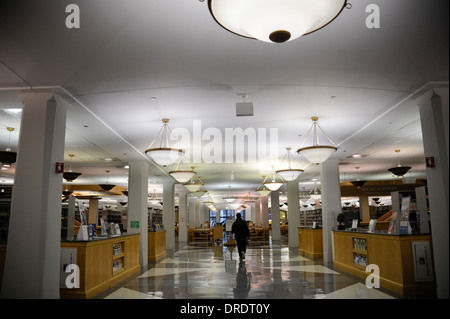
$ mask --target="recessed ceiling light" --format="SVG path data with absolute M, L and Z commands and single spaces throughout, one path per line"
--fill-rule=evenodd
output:
M 150 97 L 151 102 L 152 101 L 156 101 L 158 99 L 155 97 Z
M 360 158 L 363 156 L 360 154 L 353 154 L 352 157 L 355 158 Z
M 112 160 L 112 158 L 105 158 L 104 160 L 107 162 L 111 162 Z

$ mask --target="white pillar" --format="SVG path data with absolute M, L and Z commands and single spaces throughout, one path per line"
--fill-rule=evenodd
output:
M 163 184 L 163 217 L 162 215 L 164 227 L 166 231 L 166 249 L 175 249 L 175 220 L 174 197 L 174 186 L 175 186 L 173 182 L 167 182 Z
M 139 262 L 142 267 L 148 264 L 148 178 L 149 164 L 146 162 L 129 162 L 128 197 L 127 228 L 127 234 L 140 234 L 139 248 L 140 254 Z
M 429 198 L 431 227 L 434 256 L 434 263 L 436 275 L 437 291 L 438 298 L 449 298 L 449 238 L 448 234 L 449 218 L 449 150 L 448 132 L 449 126 L 448 120 L 449 100 L 448 85 L 446 88 L 436 88 L 425 93 L 416 98 L 416 101 L 419 106 L 425 157 L 434 157 L 435 161 L 435 167 L 427 167 L 426 169 Z
M 295 181 L 287 182 L 288 202 L 288 243 L 289 247 L 299 247 L 298 236 L 298 226 L 300 226 L 300 216 L 299 193 L 299 184 L 297 180 L 293 180 Z
M 195 222 L 195 206 L 196 200 L 195 198 L 191 196 L 192 197 L 188 197 L 188 218 L 189 228 L 194 228 L 196 227 Z
M 179 242 L 187 242 L 188 240 L 188 226 L 187 228 L 188 220 L 188 198 L 187 196 L 188 192 L 186 191 L 181 191 L 180 189 L 179 194 L 179 232 L 178 239 L 179 237 Z
M 280 225 L 280 220 L 279 199 L 279 190 L 275 191 L 271 191 L 271 204 L 272 224 L 272 240 L 276 240 L 277 241 L 281 240 Z
M 339 174 L 338 159 L 329 159 L 321 164 L 321 179 L 322 201 L 322 220 L 323 242 L 323 259 L 324 263 L 332 263 L 333 261 L 332 228 L 337 224 L 336 219 L 338 214 L 341 213 L 341 198 Z
M 370 220 L 370 214 L 369 197 L 367 196 L 361 196 L 359 197 L 360 211 L 360 220 L 365 222 L 369 222 Z
M 261 226 L 261 199 L 260 201 L 259 199 L 255 201 L 255 226 Z
M 12 198 L 6 256 L 1 294 L 2 298 L 29 298 L 33 299 L 46 298 L 59 298 L 60 273 L 61 219 L 61 206 L 62 174 L 55 173 L 55 162 L 64 162 L 64 151 L 67 105 L 62 99 L 50 93 L 26 93 L 21 95 L 24 105 L 22 115 L 13 193 Z
M 261 216 L 262 226 L 265 227 L 269 226 L 269 222 L 268 205 L 268 196 L 263 196 L 265 197 L 261 197 Z

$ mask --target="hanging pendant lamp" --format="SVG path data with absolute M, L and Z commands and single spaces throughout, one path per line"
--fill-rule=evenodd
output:
M 294 40 L 302 36 L 316 31 L 324 27 L 336 18 L 341 12 L 346 5 L 347 0 L 209 0 L 208 5 L 210 13 L 218 24 L 228 31 L 243 37 L 260 40 L 265 42 L 276 43 L 281 43 Z
M 202 181 L 199 176 L 196 175 L 192 177 L 189 182 L 182 184 L 191 192 L 195 192 L 197 191 L 204 185 Z M 194 169 L 194 167 L 191 168 Z
M 154 189 L 154 191 L 152 195 L 150 195 L 149 200 L 150 203 L 154 205 L 155 205 L 159 204 L 160 200 L 157 195 L 156 193 L 156 189 Z
M 158 134 L 147 149 L 145 150 L 145 154 L 147 155 L 157 164 L 164 167 L 172 164 L 176 162 L 181 156 L 183 152 L 181 149 L 171 148 L 169 145 L 169 141 L 170 129 L 168 126 L 169 119 L 162 119 L 163 125 L 161 129 Z M 159 145 L 154 146 L 157 141 L 160 136 Z
M 229 190 L 228 191 L 228 195 L 222 198 L 227 202 L 230 203 L 234 201 L 237 198 L 232 196 L 231 197 L 231 193 L 230 190 L 231 186 L 228 186 Z
M 304 156 L 309 162 L 317 164 L 323 163 L 325 161 L 331 156 L 331 154 L 337 151 L 337 147 L 334 143 L 326 134 L 318 124 L 318 117 L 315 116 L 311 118 L 313 123 L 305 138 L 302 143 L 302 146 L 306 140 L 313 129 L 313 137 L 312 146 L 302 147 L 297 150 L 297 153 Z M 319 145 L 318 127 L 320 130 L 331 143 L 332 145 Z
M 11 138 L 11 134 L 14 130 L 15 129 L 11 127 L 7 127 L 7 131 L 9 132 L 9 142 L 8 147 L 4 150 L 6 151 L 0 151 L 0 163 L 1 161 L 3 167 L 7 168 L 11 167 L 12 164 L 16 162 L 17 154 L 16 152 L 11 151 L 10 142 Z
M 107 177 L 106 182 L 106 184 L 99 184 L 99 185 L 103 190 L 108 191 L 109 191 L 115 187 L 116 185 L 109 184 L 108 181 L 108 175 L 110 171 L 111 170 L 106 170 Z
M 77 172 L 73 172 L 72 169 L 71 161 L 74 156 L 74 154 L 68 154 L 71 160 L 70 159 L 69 169 L 68 171 L 63 173 L 63 178 L 66 179 L 67 182 L 71 182 L 81 175 L 82 175 L 81 173 Z
M 360 188 L 368 181 L 358 179 L 355 181 L 354 181 L 349 182 L 355 186 L 355 187 Z M 357 166 L 354 168 L 358 170 L 359 168 L 359 166 Z
M 170 171 L 169 173 L 177 182 L 182 183 L 188 182 L 192 177 L 196 175 L 196 172 L 192 169 L 191 171 L 190 169 L 181 167 L 181 169 L 179 169 L 180 164 L 184 156 L 180 156 L 176 167 L 174 171 Z
M 288 147 L 286 148 L 287 152 L 285 156 L 282 161 L 282 163 L 287 156 L 288 160 L 288 169 L 284 169 L 278 170 L 275 172 L 282 178 L 286 181 L 292 181 L 298 178 L 299 175 L 303 172 L 305 172 L 301 169 L 292 169 L 291 166 L 291 149 L 292 148 Z
M 267 188 L 268 187 L 264 184 L 266 181 L 267 177 L 265 176 L 263 176 L 263 182 L 257 187 L 256 191 L 263 197 L 268 196 L 271 192 L 271 190 Z
M 284 180 L 283 180 L 280 175 L 280 179 L 276 179 L 276 174 L 273 168 L 274 168 L 272 165 L 272 180 L 270 181 L 265 181 L 263 184 L 271 191 L 275 191 L 279 189 L 284 183 Z
M 400 163 L 399 155 L 400 149 L 396 149 L 395 152 L 397 153 L 398 161 L 398 165 L 395 167 L 388 169 L 390 172 L 400 178 L 401 178 L 412 168 L 409 166 L 402 166 Z

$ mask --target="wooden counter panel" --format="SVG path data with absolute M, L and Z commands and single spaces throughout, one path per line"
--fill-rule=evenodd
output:
M 148 232 L 148 261 L 151 262 L 155 262 L 160 259 L 165 257 L 166 255 L 166 231 L 164 230 L 159 230 L 161 231 L 152 232 Z
M 298 227 L 299 241 L 299 253 L 309 258 L 323 258 L 323 236 L 322 229 L 318 229 L 306 228 Z
M 86 299 L 91 298 L 116 284 L 120 281 L 135 273 L 140 271 L 139 256 L 139 235 L 132 235 L 128 236 L 119 237 L 83 242 L 85 241 L 61 242 L 61 248 L 77 248 L 77 264 L 80 270 L 80 288 L 76 289 L 68 289 L 60 288 L 60 294 L 61 298 L 73 298 Z M 121 243 L 123 246 L 123 252 L 113 257 L 113 244 Z M 122 269 L 113 272 L 113 262 L 119 259 L 122 261 Z
M 338 269 L 343 270 L 364 279 L 370 274 L 365 272 L 365 267 L 354 263 L 354 254 L 357 253 L 367 256 L 367 263 L 378 265 L 380 272 L 380 285 L 399 294 L 410 295 L 426 295 L 435 293 L 435 281 L 423 282 L 415 281 L 414 261 L 412 243 L 416 241 L 423 242 L 429 242 L 431 247 L 431 235 L 411 235 L 403 236 L 350 232 L 333 231 L 334 243 L 334 266 Z M 367 246 L 366 252 L 355 249 L 353 238 L 361 238 L 366 240 Z

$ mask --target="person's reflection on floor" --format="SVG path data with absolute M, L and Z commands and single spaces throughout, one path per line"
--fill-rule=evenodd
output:
M 236 284 L 237 282 L 236 288 L 233 289 L 234 293 L 234 297 L 237 299 L 243 299 L 248 297 L 249 292 L 251 288 L 251 273 L 247 273 L 245 262 L 242 259 L 239 264 L 238 272 L 236 276 Z

